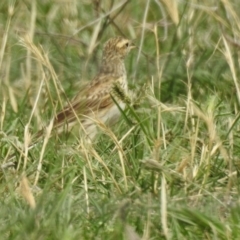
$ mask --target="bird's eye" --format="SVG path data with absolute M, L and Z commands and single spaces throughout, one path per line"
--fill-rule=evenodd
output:
M 125 45 L 127 48 L 129 45 L 128 41 Z

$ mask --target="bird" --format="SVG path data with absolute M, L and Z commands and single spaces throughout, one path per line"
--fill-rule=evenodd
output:
M 95 137 L 98 131 L 96 122 L 99 121 L 105 124 L 111 125 L 117 121 L 121 114 L 121 109 L 125 109 L 126 102 L 124 99 L 128 92 L 128 86 L 126 70 L 124 61 L 131 49 L 136 48 L 130 39 L 119 36 L 109 39 L 104 45 L 100 67 L 96 76 L 80 90 L 72 100 L 68 101 L 68 104 L 59 112 L 54 116 L 53 123 L 52 133 L 60 134 L 63 132 L 70 132 L 74 129 L 76 125 L 86 134 L 86 137 L 92 141 Z M 44 130 L 42 129 L 36 134 L 36 138 L 38 138 L 44 134 Z
M 131 40 L 120 36 L 112 37 L 104 44 L 101 62 L 99 70 L 95 77 L 92 80 L 82 87 L 73 99 L 68 101 L 64 108 L 53 117 L 51 121 L 52 125 L 52 129 L 50 137 L 56 134 L 58 135 L 64 132 L 72 132 L 76 125 L 82 133 L 86 135 L 86 139 L 92 142 L 98 132 L 97 124 L 100 122 L 104 124 L 110 125 L 117 122 L 121 114 L 121 112 L 130 101 L 128 97 L 128 86 L 126 70 L 124 60 L 131 50 L 136 47 Z M 46 130 L 43 128 L 33 135 L 32 142 L 28 147 L 28 150 L 35 146 L 44 135 Z M 13 154 L 8 157 L 8 162 L 17 155 Z M 22 150 L 18 150 L 22 155 L 24 147 Z

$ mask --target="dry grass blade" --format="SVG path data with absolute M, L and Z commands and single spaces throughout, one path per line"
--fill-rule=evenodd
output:
M 224 36 L 222 36 L 223 42 L 224 42 L 225 50 L 224 52 L 223 50 L 223 53 L 230 68 L 232 75 L 236 90 L 237 94 L 237 97 L 240 105 L 240 92 L 239 79 L 238 81 L 237 76 L 235 68 L 234 62 L 232 58 L 232 54 L 228 43 Z
M 125 164 L 127 163 L 127 159 L 123 150 L 122 146 L 120 140 L 119 142 L 115 135 L 111 130 L 110 128 L 109 128 L 104 124 L 100 122 L 98 122 L 97 125 L 101 128 L 103 132 L 109 136 L 113 141 L 115 145 L 115 147 L 118 151 L 118 153 L 121 165 L 122 171 L 122 175 L 124 179 L 125 187 L 126 192 L 128 189 L 127 174 L 126 176 Z
M 118 192 L 121 193 L 122 191 L 118 183 L 114 177 L 110 170 L 106 164 L 96 151 L 96 150 L 92 148 L 89 150 L 89 154 L 91 155 L 102 165 L 109 175 L 113 182 L 113 183 L 115 186 Z
M 20 44 L 24 47 L 32 52 L 36 60 L 42 65 L 46 67 L 49 71 L 53 80 L 54 86 L 57 93 L 58 99 L 60 103 L 61 108 L 63 108 L 62 97 L 61 99 L 60 93 L 64 93 L 64 91 L 61 85 L 58 80 L 57 74 L 56 74 L 54 69 L 48 57 L 48 54 L 44 52 L 43 48 L 41 47 L 37 47 L 32 41 L 29 35 L 26 35 L 22 38 L 20 38 Z M 44 72 L 43 68 L 42 71 L 43 72 Z M 46 84 L 48 84 L 47 81 Z
M 19 189 L 20 193 L 24 198 L 31 208 L 34 209 L 36 206 L 35 198 L 34 197 L 30 187 L 29 184 L 28 180 L 26 176 L 23 176 L 20 181 L 20 184 Z
M 167 214 L 167 199 L 166 184 L 166 180 L 164 174 L 162 174 L 161 185 L 161 221 L 163 229 L 164 234 L 167 240 L 169 237 L 168 231 Z
M 101 18 L 98 23 L 96 23 L 93 34 L 91 38 L 91 39 L 88 49 L 88 53 L 89 55 L 92 54 L 93 51 L 96 45 L 96 40 L 97 42 L 98 35 L 100 31 L 101 23 Z
M 166 6 L 169 13 L 169 15 L 176 26 L 177 24 L 178 26 L 179 20 L 179 15 L 178 11 L 177 0 L 162 0 Z
M 4 96 L 2 103 L 2 105 L 0 117 L 0 131 L 3 131 L 3 126 L 6 110 L 6 100 Z
M 221 1 L 224 5 L 226 9 L 226 10 L 231 18 L 233 18 L 234 22 L 237 26 L 238 28 L 238 32 L 240 29 L 240 19 L 238 13 L 237 13 L 232 5 L 232 3 L 228 0 L 221 0 Z
M 156 108 L 160 106 L 161 107 L 161 111 L 164 112 L 170 112 L 175 115 L 177 112 L 184 113 L 186 112 L 186 107 L 182 106 L 173 105 L 167 104 L 165 104 L 161 102 L 153 96 L 150 93 L 149 95 L 148 93 L 147 98 L 151 104 L 152 109 L 153 108 Z
M 206 114 L 199 109 L 196 105 L 192 103 L 192 107 L 194 111 L 195 114 L 205 122 L 208 128 L 209 139 L 208 148 L 209 146 L 210 156 L 213 156 L 216 152 L 217 149 L 219 149 L 223 158 L 227 164 L 229 161 L 229 157 L 227 151 L 223 145 L 221 140 L 219 136 L 218 135 L 216 127 L 216 123 L 212 114 L 212 111 L 210 111 L 210 114 Z M 209 164 L 208 162 L 207 164 Z
M 5 51 L 7 43 L 9 30 L 10 28 L 11 21 L 14 11 L 14 6 L 15 8 L 14 4 L 12 4 L 10 3 L 8 7 L 8 18 L 5 31 L 4 30 L 3 40 L 2 38 L 2 43 L 0 51 L 0 69 L 2 68 L 2 64 Z M 2 79 L 1 77 L 0 80 L 0 84 L 2 80 Z M 0 85 L 2 85 L 1 83 Z
M 126 224 L 124 228 L 126 240 L 140 240 L 142 239 L 133 227 L 127 224 Z
M 32 53 L 30 48 L 27 48 L 26 68 L 26 72 L 25 85 L 27 90 L 28 90 L 31 84 L 32 76 L 31 77 L 32 65 L 32 61 L 31 57 Z M 32 0 L 31 3 L 31 17 L 30 24 L 29 35 L 28 35 L 31 40 L 32 41 L 33 41 L 35 26 L 37 12 L 36 9 L 36 0 Z
M 143 19 L 142 28 L 141 34 L 140 43 L 138 47 L 138 52 L 136 61 L 135 65 L 134 80 L 136 76 L 136 70 L 138 69 L 137 66 L 138 66 L 140 57 L 142 50 L 145 37 L 143 36 L 145 36 L 146 26 L 147 19 L 149 8 L 150 0 L 147 0 L 146 3 Z
M 87 178 L 86 169 L 87 168 L 83 167 L 84 182 L 85 196 L 86 203 L 87 209 L 87 211 L 86 209 L 88 216 L 90 212 L 89 204 L 89 200 L 88 187 Z
M 49 139 L 51 135 L 51 133 L 53 126 L 53 121 L 54 120 L 50 121 L 49 125 L 46 129 L 46 133 L 43 144 L 40 155 L 36 175 L 34 183 L 34 186 L 36 186 L 38 182 L 40 175 L 42 167 L 43 162 L 43 158 L 47 144 Z
M 29 124 L 27 124 L 24 129 L 24 151 L 25 149 L 24 156 L 24 164 L 23 168 L 25 171 L 27 166 L 28 152 L 29 148 L 28 148 L 31 142 L 31 134 L 29 132 Z

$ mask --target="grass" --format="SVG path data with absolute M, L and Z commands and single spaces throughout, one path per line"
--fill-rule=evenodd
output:
M 0 239 L 227 239 L 238 239 L 240 234 L 239 179 L 239 104 L 240 100 L 239 71 L 240 21 L 238 15 L 239 4 L 237 0 L 207 1 L 199 4 L 194 1 L 178 1 L 176 6 L 173 1 L 82 1 L 1 1 L 0 6 L 0 77 L 0 159 L 2 168 L 0 172 L 1 182 Z M 47 134 L 41 142 L 32 149 L 27 148 L 32 142 L 31 136 L 43 127 L 51 132 L 51 118 L 78 90 L 83 82 L 89 80 L 96 74 L 101 58 L 102 44 L 109 38 L 116 35 L 122 35 L 132 39 L 138 48 L 129 55 L 126 61 L 129 86 L 136 96 L 135 106 L 130 106 L 124 111 L 118 124 L 110 128 L 100 124 L 100 132 L 94 144 L 87 143 L 83 137 L 58 136 L 50 138 Z M 13 152 L 18 166 L 10 167 L 8 158 Z

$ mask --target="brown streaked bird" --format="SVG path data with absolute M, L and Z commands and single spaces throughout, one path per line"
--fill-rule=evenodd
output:
M 93 139 L 97 132 L 97 127 L 95 122 L 99 120 L 104 123 L 109 123 L 116 122 L 120 115 L 119 106 L 124 110 L 125 105 L 124 101 L 114 94 L 114 88 L 117 84 L 126 94 L 128 89 L 127 82 L 127 78 L 124 60 L 132 48 L 134 48 L 130 40 L 129 40 L 119 36 L 109 39 L 104 46 L 102 60 L 99 72 L 92 80 L 92 81 L 81 90 L 79 92 L 55 117 L 54 120 L 52 132 L 60 133 L 64 131 L 71 131 L 76 124 L 81 125 L 84 131 L 91 140 Z M 39 137 L 44 132 L 40 131 L 37 135 Z M 113 99 L 117 102 L 117 106 L 113 100 Z

